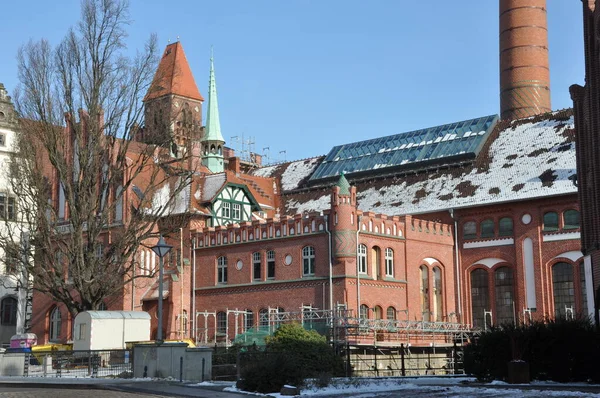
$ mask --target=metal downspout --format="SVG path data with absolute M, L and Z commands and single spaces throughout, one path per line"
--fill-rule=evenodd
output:
M 463 314 L 462 313 L 462 300 L 461 283 L 459 261 L 459 253 L 458 230 L 458 222 L 455 216 L 454 209 L 449 209 L 450 215 L 454 222 L 454 244 L 455 254 L 454 258 L 456 279 L 458 305 L 457 306 L 457 311 L 458 315 L 457 318 L 459 323 L 462 323 Z

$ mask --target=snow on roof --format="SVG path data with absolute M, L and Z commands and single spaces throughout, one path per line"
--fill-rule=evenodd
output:
M 252 171 L 252 175 L 260 177 L 274 177 L 281 176 L 282 188 L 283 191 L 289 191 L 299 188 L 311 175 L 324 158 L 324 156 L 317 157 L 299 160 L 261 168 Z
M 550 114 L 540 115 L 532 118 L 499 123 L 474 163 L 445 169 L 410 173 L 383 178 L 375 173 L 366 179 L 349 182 L 357 187 L 357 202 L 360 210 L 392 215 L 415 214 L 458 208 L 576 193 L 577 189 L 572 180 L 576 172 L 574 129 L 574 123 L 571 109 Z M 286 214 L 308 211 L 321 211 L 329 208 L 330 189 L 308 188 L 307 192 L 290 193 L 284 196 Z M 286 184 L 283 172 L 281 184 L 293 185 L 300 178 L 295 175 L 290 183 Z

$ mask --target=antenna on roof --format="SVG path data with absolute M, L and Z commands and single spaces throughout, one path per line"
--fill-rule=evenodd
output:
M 287 161 L 286 160 L 286 155 L 287 151 L 285 150 L 281 150 L 283 151 L 279 151 L 279 154 L 283 154 L 283 162 Z

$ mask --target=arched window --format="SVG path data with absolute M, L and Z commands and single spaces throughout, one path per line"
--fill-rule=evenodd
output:
M 543 219 L 543 231 L 557 231 L 559 226 L 559 218 L 557 213 L 555 212 L 548 212 L 544 214 Z
M 362 244 L 358 246 L 358 269 L 359 273 L 364 274 L 368 273 L 367 272 L 367 249 L 366 245 Z
M 514 292 L 513 283 L 514 285 L 513 273 L 512 269 L 508 267 L 500 267 L 494 272 L 495 288 L 495 314 L 496 324 L 514 323 L 513 290 Z
M 442 274 L 441 270 L 438 266 L 433 268 L 434 284 L 434 307 L 435 321 L 440 323 L 443 319 L 443 295 Z
M 553 289 L 555 312 L 555 319 L 564 318 L 574 315 L 575 294 L 574 289 L 573 267 L 570 263 L 559 262 L 552 267 Z
M 58 307 L 54 307 L 50 314 L 49 333 L 49 341 L 56 341 L 60 339 L 60 335 L 61 329 L 62 318 L 60 310 Z
M 259 326 L 262 327 L 268 327 L 269 325 L 269 318 L 268 309 L 264 308 L 263 308 L 259 310 Z
M 377 246 L 373 246 L 371 250 L 371 262 L 373 269 L 373 273 L 372 275 L 377 279 L 381 279 L 381 251 L 379 247 Z
M 363 303 L 360 307 L 359 316 L 360 319 L 368 319 L 368 306 L 364 304 Z
M 217 325 L 216 324 L 217 329 L 216 331 L 218 335 L 219 334 L 223 335 L 227 333 L 227 316 L 225 312 L 222 311 L 217 313 L 216 317 Z
M 0 316 L 1 324 L 3 325 L 12 326 L 16 325 L 17 309 L 17 300 L 13 297 L 9 297 L 2 299 L 0 311 L 1 311 Z
M 481 232 L 481 238 L 490 238 L 495 236 L 495 233 L 494 228 L 495 228 L 493 220 L 489 219 L 482 221 L 480 226 Z
M 394 278 L 394 253 L 392 249 L 390 248 L 386 248 L 385 251 L 385 262 L 386 276 Z
M 261 278 L 261 256 L 260 252 L 255 252 L 252 254 L 253 264 L 253 279 L 256 280 L 260 280 Z
M 386 314 L 386 318 L 389 320 L 396 320 L 396 309 L 393 307 L 391 306 L 387 308 Z
M 513 223 L 512 219 L 508 217 L 504 217 L 499 220 L 499 236 L 503 237 L 508 236 L 512 236 L 513 234 Z
M 217 263 L 217 277 L 218 275 L 217 281 L 218 283 L 223 284 L 227 283 L 227 258 L 224 256 L 222 256 L 218 258 Z
M 303 258 L 303 275 L 315 275 L 315 252 L 314 247 L 310 246 L 304 247 L 302 252 Z
M 580 227 L 580 213 L 576 210 L 570 209 L 572 210 L 568 210 L 563 213 L 564 229 L 576 229 Z
M 245 330 L 249 330 L 254 327 L 254 314 L 252 310 L 248 309 L 246 311 Z
M 484 311 L 489 310 L 489 289 L 488 274 L 486 270 L 481 269 L 477 269 L 471 272 L 471 296 L 472 310 L 473 326 L 477 328 L 483 328 L 485 323 L 484 318 Z
M 375 306 L 374 311 L 374 318 L 377 319 L 381 319 L 383 318 L 383 314 L 382 307 L 380 306 Z
M 467 240 L 476 238 L 476 223 L 473 221 L 468 221 L 470 222 L 466 222 L 463 226 L 463 239 Z
M 422 264 L 420 267 L 420 283 L 421 303 L 422 321 L 430 321 L 430 316 L 429 293 L 429 281 L 428 268 Z

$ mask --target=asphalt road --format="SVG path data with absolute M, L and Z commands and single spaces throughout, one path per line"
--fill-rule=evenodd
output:
M 168 397 L 168 395 L 152 395 L 129 392 L 85 389 L 36 388 L 26 387 L 22 388 L 18 387 L 0 387 L 0 397 L 5 398 L 85 398 L 89 397 L 98 398 L 124 398 L 155 397 Z

